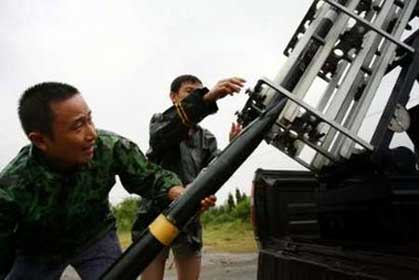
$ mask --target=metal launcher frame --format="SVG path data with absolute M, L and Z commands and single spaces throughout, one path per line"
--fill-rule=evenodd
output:
M 352 154 L 366 151 L 377 153 L 388 147 L 394 133 L 405 131 L 409 126 L 409 117 L 405 107 L 419 71 L 419 28 L 412 29 L 410 22 L 419 15 L 419 6 L 416 0 L 319 0 L 314 1 L 284 52 L 289 59 L 273 81 L 261 78 L 253 90 L 247 90 L 250 96 L 245 106 L 238 115 L 239 122 L 246 126 L 279 99 L 287 98 L 287 104 L 265 139 L 269 143 L 312 171 L 319 171 L 325 166 L 350 158 Z M 381 118 L 371 138 L 367 140 L 359 136 L 360 129 L 374 104 L 374 100 L 381 97 L 379 87 L 384 76 L 398 66 L 402 67 L 398 78 L 384 108 Z M 402 41 L 407 32 L 411 31 L 411 36 Z

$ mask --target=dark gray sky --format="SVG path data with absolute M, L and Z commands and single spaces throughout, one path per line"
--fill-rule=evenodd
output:
M 262 76 L 273 78 L 279 70 L 284 61 L 282 52 L 311 3 L 311 0 L 286 1 L 282 0 L 255 1 L 251 0 L 226 0 L 198 1 L 186 0 L 170 1 L 148 0 L 121 0 L 117 1 L 87 0 L 2 0 L 0 6 L 0 62 L 1 122 L 0 137 L 0 167 L 4 167 L 15 155 L 20 147 L 28 143 L 21 130 L 17 119 L 16 108 L 19 95 L 29 86 L 44 81 L 60 81 L 72 84 L 78 88 L 90 104 L 97 127 L 115 131 L 137 142 L 144 152 L 148 147 L 148 122 L 154 112 L 165 110 L 171 104 L 168 95 L 170 81 L 179 74 L 190 73 L 199 76 L 206 86 L 211 87 L 217 80 L 231 76 L 240 76 L 248 80 L 247 86 L 251 87 Z M 268 168 L 300 168 L 296 163 L 288 159 L 272 147 L 263 144 L 237 172 L 218 193 L 219 201 L 224 201 L 228 193 L 237 187 L 244 191 L 249 192 L 254 170 L 259 167 Z M 243 95 L 220 100 L 220 112 L 201 123 L 217 136 L 221 148 L 226 147 L 229 128 L 235 118 L 233 114 L 242 107 L 247 98 Z M 119 184 L 111 193 L 111 201 L 115 203 L 128 195 Z

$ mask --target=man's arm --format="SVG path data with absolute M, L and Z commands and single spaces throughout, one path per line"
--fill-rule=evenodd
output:
M 190 128 L 191 127 L 197 124 L 207 116 L 216 112 L 218 108 L 215 101 L 204 101 L 203 97 L 209 92 L 206 88 L 195 90 L 195 91 L 181 101 L 176 103 L 163 113 L 154 115 L 151 120 L 150 125 L 150 138 L 151 158 L 157 154 L 155 153 L 161 154 L 170 149 L 179 145 L 179 142 L 185 138 Z
M 137 194 L 144 197 L 155 200 L 162 208 L 166 207 L 172 201 L 178 198 L 185 190 L 179 178 L 172 172 L 163 169 L 159 166 L 147 160 L 136 144 L 122 137 L 119 142 L 115 145 L 114 150 L 115 159 L 114 168 L 119 176 L 122 184 L 128 192 Z M 205 210 L 215 205 L 216 199 L 212 194 L 201 201 L 201 210 Z
M 169 189 L 175 186 L 178 186 L 178 190 L 183 188 L 180 179 L 173 173 L 163 169 L 159 166 L 147 160 L 137 145 L 125 138 L 121 137 L 115 145 L 113 152 L 114 156 L 113 168 L 120 178 L 122 184 L 127 191 L 131 193 L 135 193 L 143 197 L 155 200 L 163 207 L 167 206 L 173 197 L 171 193 L 169 197 Z
M 176 103 L 162 114 L 158 114 L 153 117 L 150 124 L 150 158 L 156 157 L 157 154 L 161 154 L 173 147 L 178 146 L 179 142 L 187 136 L 189 128 L 197 124 L 206 117 L 211 114 L 215 113 L 218 109 L 216 101 L 228 95 L 232 95 L 240 91 L 243 86 L 244 80 L 240 78 L 231 78 L 219 81 L 211 90 L 205 88 L 197 89 L 181 101 Z

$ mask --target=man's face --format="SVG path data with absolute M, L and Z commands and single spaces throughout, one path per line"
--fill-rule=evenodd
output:
M 203 85 L 201 83 L 197 82 L 183 82 L 181 86 L 177 92 L 171 92 L 170 96 L 173 102 L 178 101 L 178 102 L 182 100 L 186 97 L 190 95 L 193 91 L 197 89 L 202 88 Z
M 94 144 L 97 136 L 95 127 L 92 121 L 91 112 L 88 106 L 83 98 L 79 93 L 63 101 L 50 103 L 50 107 L 53 114 L 52 131 L 53 137 L 45 136 L 45 144 L 41 149 L 48 159 L 60 167 L 65 168 L 69 168 L 86 163 L 93 158 L 94 152 Z

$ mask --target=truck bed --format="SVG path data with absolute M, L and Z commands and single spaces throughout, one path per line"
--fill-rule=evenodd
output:
M 351 177 L 338 186 L 326 186 L 309 171 L 283 171 L 258 169 L 255 176 L 253 194 L 253 210 L 255 229 L 255 234 L 259 249 L 258 279 L 300 280 L 305 279 L 419 279 L 419 229 L 417 215 L 419 211 L 419 176 L 392 176 L 385 178 L 367 180 L 357 177 Z

